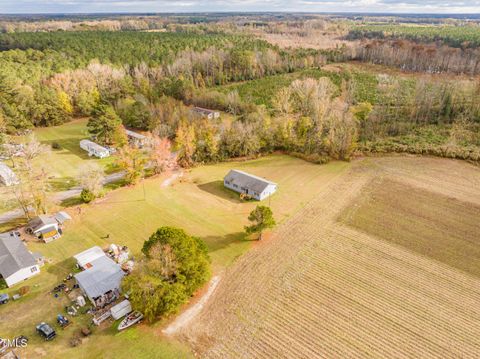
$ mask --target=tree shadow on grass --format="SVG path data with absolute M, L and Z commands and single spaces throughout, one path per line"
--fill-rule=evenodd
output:
M 229 201 L 233 203 L 241 203 L 241 202 L 237 193 L 224 187 L 223 181 L 218 180 L 198 185 L 198 188 L 203 191 L 207 192 L 221 198 Z
M 47 270 L 48 273 L 54 275 L 59 283 L 64 281 L 62 280 L 70 273 L 74 273 L 75 271 L 75 258 L 71 257 L 59 262 L 58 262 L 49 266 Z M 72 280 L 68 285 L 73 285 L 73 284 Z
M 81 198 L 79 197 L 73 197 L 65 199 L 60 203 L 62 207 L 72 207 L 77 206 L 83 204 L 83 202 Z
M 54 143 L 61 147 L 58 149 L 53 149 L 54 152 L 58 154 L 71 155 L 75 155 L 83 159 L 90 159 L 87 152 L 80 148 L 79 141 L 81 140 L 77 139 L 63 139 L 65 140 L 59 139 L 61 140 L 50 140 L 42 141 L 43 144 L 48 144 L 51 148 Z
M 51 191 L 55 192 L 66 191 L 70 189 L 76 185 L 77 181 L 72 177 L 63 177 L 59 178 L 53 178 L 49 180 L 49 184 L 51 188 Z
M 257 240 L 251 236 L 246 235 L 245 232 L 234 232 L 236 233 L 231 233 L 224 236 L 212 236 L 200 237 L 207 245 L 208 249 L 212 252 L 224 249 L 228 247 L 233 244 L 253 242 Z

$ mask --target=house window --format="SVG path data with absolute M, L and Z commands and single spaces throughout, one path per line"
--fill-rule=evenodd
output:
M 229 181 L 225 181 L 225 184 L 230 185 L 230 182 Z
M 239 187 L 235 184 L 233 184 L 234 189 L 235 188 L 237 188 Z
M 30 271 L 31 269 L 31 273 L 35 273 L 37 271 L 37 267 L 31 267 Z

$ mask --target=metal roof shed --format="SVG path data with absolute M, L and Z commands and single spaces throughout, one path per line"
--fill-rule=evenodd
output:
M 106 257 L 105 253 L 103 251 L 99 246 L 95 246 L 95 247 L 90 248 L 74 256 L 79 266 L 86 269 L 92 267 L 94 261 L 102 257 Z
M 94 299 L 102 296 L 111 291 L 119 290 L 121 285 L 121 281 L 125 274 L 119 265 L 109 258 L 104 256 L 93 261 L 91 268 L 79 273 L 74 276 L 81 289 L 83 290 L 90 300 L 94 301 Z

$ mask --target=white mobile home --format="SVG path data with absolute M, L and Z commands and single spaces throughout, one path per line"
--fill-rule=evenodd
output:
M 110 151 L 106 148 L 89 140 L 84 139 L 80 141 L 80 146 L 83 150 L 87 151 L 89 156 L 94 156 L 99 158 L 103 158 L 111 156 L 110 155 Z
M 9 287 L 40 273 L 39 265 L 37 263 L 34 257 L 27 249 L 18 236 L 14 232 L 6 233 L 0 234 L 0 274 L 3 278 Z
M 6 186 L 11 186 L 17 184 L 18 184 L 18 179 L 14 172 L 4 163 L 0 161 L 0 184 L 2 184 Z
M 260 201 L 268 197 L 277 191 L 277 184 L 257 176 L 238 170 L 232 170 L 224 177 L 224 186 L 234 191 L 248 195 L 255 199 Z

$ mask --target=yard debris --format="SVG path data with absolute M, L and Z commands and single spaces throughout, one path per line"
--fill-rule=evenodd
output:
M 58 314 L 57 317 L 57 322 L 62 328 L 63 329 L 70 325 L 72 323 L 66 317 L 60 314 Z

